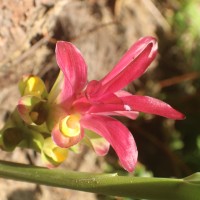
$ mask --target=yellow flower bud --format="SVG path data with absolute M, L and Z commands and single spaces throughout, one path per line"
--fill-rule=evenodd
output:
M 61 163 L 67 158 L 68 154 L 68 149 L 59 147 L 54 143 L 51 137 L 50 137 L 46 139 L 45 139 L 42 150 L 43 154 L 43 160 L 45 156 L 46 159 L 43 161 L 47 161 L 47 160 L 51 162 L 51 164 L 55 165 L 59 165 Z
M 39 77 L 30 75 L 29 76 L 25 76 L 20 80 L 18 85 L 20 92 L 22 96 L 29 95 L 45 98 L 47 96 L 47 92 L 46 87 L 44 83 Z

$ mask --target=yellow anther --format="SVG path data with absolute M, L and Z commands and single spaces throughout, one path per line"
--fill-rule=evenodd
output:
M 80 121 L 79 123 L 80 119 L 80 115 L 79 115 L 73 114 L 75 115 L 70 115 L 66 117 L 60 121 L 59 126 L 61 133 L 65 136 L 70 137 L 74 137 L 79 135 L 80 133 Z

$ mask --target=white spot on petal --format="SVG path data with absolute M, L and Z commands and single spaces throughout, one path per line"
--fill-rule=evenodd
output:
M 128 105 L 124 105 L 124 109 L 127 111 L 131 111 L 133 109 Z

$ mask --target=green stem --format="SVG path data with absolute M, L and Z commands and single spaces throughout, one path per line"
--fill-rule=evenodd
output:
M 0 177 L 10 179 L 46 185 L 51 186 L 71 189 L 95 193 L 99 193 L 107 195 L 120 196 L 133 197 L 138 199 L 142 198 L 146 199 L 161 200 L 198 200 L 200 197 L 200 177 L 199 173 L 193 175 L 185 179 L 151 178 L 124 176 L 119 176 L 116 174 L 98 174 L 82 172 L 77 172 L 69 171 L 58 169 L 49 169 L 28 165 L 13 163 L 4 161 L 0 161 Z

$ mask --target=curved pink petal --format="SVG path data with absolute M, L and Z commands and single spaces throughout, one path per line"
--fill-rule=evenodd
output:
M 97 134 L 91 131 L 87 130 L 85 130 L 85 135 L 84 139 L 89 146 L 92 147 L 95 152 L 98 156 L 105 156 L 108 152 L 110 147 L 110 143 L 104 138 Z
M 86 93 L 86 96 L 81 97 L 73 102 L 73 109 L 74 111 L 82 113 L 87 112 L 87 113 L 90 112 L 90 109 L 92 113 L 94 109 L 95 114 L 99 110 L 100 112 L 114 111 L 112 110 L 117 111 L 117 110 L 121 111 L 125 110 L 123 105 L 123 101 L 117 96 L 115 94 L 111 94 L 105 95 L 99 99 L 90 98 Z
M 89 101 L 93 100 L 91 101 L 95 102 L 94 101 L 99 99 L 96 95 L 97 92 L 97 95 L 102 86 L 100 82 L 96 80 L 94 80 L 90 81 L 87 85 L 87 87 L 85 91 L 84 90 L 84 94 Z
M 123 168 L 130 172 L 132 172 L 133 171 L 137 161 L 138 153 L 136 145 L 133 137 L 129 130 L 122 124 L 118 121 L 110 117 L 94 115 L 86 115 L 88 116 L 84 116 L 81 120 L 81 123 L 82 127 L 93 131 L 105 138 L 111 145 L 114 149 L 118 156 L 120 161 Z
M 120 90 L 116 92 L 115 91 L 115 95 L 118 97 L 128 96 L 132 96 L 132 93 L 129 92 L 125 90 Z
M 154 59 L 157 53 L 157 42 L 155 38 L 151 37 L 144 37 L 139 40 L 129 49 L 118 63 L 109 74 L 105 76 L 102 80 L 89 83 L 86 89 L 86 93 L 90 98 L 97 99 L 103 95 L 107 93 L 113 93 L 123 88 L 131 82 L 139 77 L 145 72 L 147 68 Z
M 121 111 L 130 111 L 126 109 L 128 109 L 125 105 L 121 104 L 105 104 L 99 103 L 101 104 L 97 104 L 92 106 L 91 107 L 88 111 L 88 113 L 102 113 L 106 112 Z
M 83 113 L 81 114 L 90 113 L 101 115 L 107 116 L 105 115 L 116 116 L 123 116 L 127 117 L 131 119 L 135 119 L 137 118 L 139 113 L 135 111 L 132 111 L 130 107 L 129 106 L 124 104 L 124 102 L 117 96 L 122 96 L 133 95 L 125 91 L 121 91 L 120 94 L 112 94 L 104 95 L 99 101 L 95 102 L 95 101 L 90 103 L 91 98 L 89 100 L 85 97 L 83 97 L 77 100 L 73 103 L 73 110 L 76 112 Z
M 97 103 L 92 104 L 88 102 L 86 98 L 82 98 L 78 100 L 73 104 L 73 108 L 74 112 L 77 112 L 82 114 L 89 113 L 93 113 L 101 115 L 120 116 L 124 116 L 134 120 L 135 119 L 138 117 L 139 113 L 135 111 L 126 110 L 130 107 L 126 106 L 128 105 L 124 105 L 123 101 L 117 97 L 119 100 L 113 99 L 113 102 L 108 100 L 102 103 Z M 115 103 L 116 101 L 116 105 Z
M 134 120 L 138 117 L 139 113 L 140 112 L 132 111 L 116 111 L 115 113 L 117 114 L 114 116 L 123 116 L 131 119 Z
M 101 81 L 103 85 L 109 82 L 114 78 L 121 72 L 129 66 L 138 57 L 144 52 L 146 52 L 147 53 L 142 56 L 144 57 L 145 55 L 149 58 L 144 58 L 148 60 L 149 65 L 151 62 L 155 57 L 157 53 L 157 48 L 158 48 L 156 39 L 152 37 L 148 36 L 146 37 L 140 38 L 137 42 L 133 44 L 129 50 L 128 50 L 114 67 L 111 72 L 106 75 Z M 148 66 L 142 66 L 142 67 L 133 65 L 132 68 L 133 72 L 132 73 L 133 80 L 137 78 L 142 75 Z
M 123 88 L 131 82 L 142 75 L 155 57 L 155 52 L 153 55 L 152 53 L 152 49 L 154 49 L 154 47 L 152 43 L 149 43 L 143 51 L 126 66 L 126 68 L 125 68 L 113 77 L 114 78 L 104 84 L 102 82 L 102 86 L 103 85 L 100 93 L 113 92 L 115 92 Z M 153 56 L 148 56 L 151 55 Z
M 110 116 L 121 116 L 129 118 L 133 120 L 134 120 L 138 117 L 139 113 L 140 112 L 132 111 L 112 111 L 108 112 L 103 112 L 95 113 L 95 115 L 99 114 L 97 115 Z
M 51 133 L 52 134 L 52 138 L 56 145 L 57 145 L 62 148 L 68 148 L 76 144 L 81 141 L 82 137 L 83 139 L 84 133 L 82 129 L 81 132 L 78 136 L 72 137 L 65 137 L 60 131 L 58 126 L 55 126 Z
M 133 96 L 121 97 L 121 98 L 125 104 L 129 105 L 133 110 L 151 114 L 154 114 L 162 116 L 168 118 L 180 120 L 185 118 L 185 116 L 181 113 L 176 110 L 166 103 L 160 100 L 147 96 L 131 95 Z
M 79 50 L 72 44 L 71 43 L 62 41 L 58 41 L 56 45 L 56 57 L 57 63 L 64 75 L 64 79 L 65 79 L 64 83 L 64 87 L 62 91 L 61 90 L 62 95 L 61 96 L 64 100 L 64 101 L 73 95 L 78 93 L 85 87 L 87 80 L 87 67 L 85 62 Z
M 110 93 L 111 94 L 107 94 L 102 97 L 96 103 L 95 101 L 90 104 L 90 107 L 88 103 L 87 112 L 87 113 L 91 113 L 101 115 L 120 116 L 124 116 L 129 118 L 131 119 L 135 119 L 137 118 L 139 113 L 135 111 L 132 111 L 132 108 L 125 104 L 124 103 L 121 99 L 120 96 L 122 96 L 133 95 L 123 90 L 121 90 L 114 94 Z M 79 103 L 77 102 L 78 103 L 74 106 L 77 107 L 79 107 L 79 111 L 82 106 L 85 108 L 85 105 L 83 104 L 81 105 L 79 101 Z M 89 101 L 91 100 L 90 98 Z M 86 101 L 86 98 L 85 99 Z
M 146 38 L 142 38 L 133 45 L 122 58 L 119 62 L 108 75 L 106 75 L 103 79 L 98 82 L 94 84 L 88 84 L 89 90 L 87 87 L 86 90 L 86 94 L 90 96 L 92 98 L 97 98 L 107 93 L 113 93 L 123 88 L 131 82 L 139 77 L 145 72 L 147 68 L 154 59 L 157 53 L 157 43 L 155 38 L 151 37 L 144 37 Z
M 91 141 L 93 148 L 95 152 L 98 156 L 104 156 L 108 153 L 110 146 L 110 145 L 104 138 L 100 138 L 98 139 L 92 139 Z

